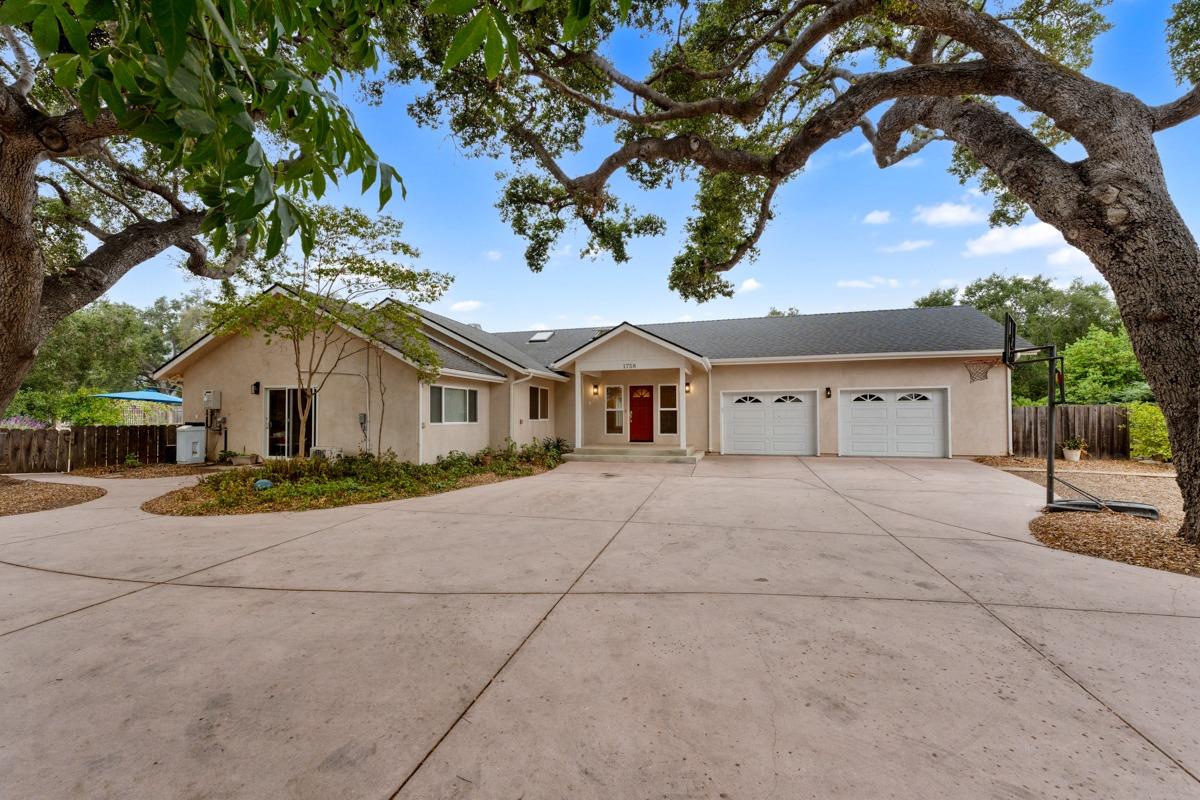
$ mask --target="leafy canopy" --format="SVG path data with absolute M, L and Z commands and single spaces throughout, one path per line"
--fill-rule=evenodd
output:
M 1085 335 L 1067 346 L 1063 351 L 1066 399 L 1069 403 L 1092 404 L 1153 400 L 1152 396 L 1136 359 L 1128 332 L 1122 327 L 1114 332 L 1092 326 Z
M 317 230 L 295 198 L 320 197 L 339 174 L 361 172 L 364 192 L 378 181 L 381 206 L 393 195 L 396 170 L 380 161 L 358 131 L 351 115 L 335 94 L 347 73 L 370 70 L 379 64 L 374 26 L 384 0 L 307 0 L 300 2 L 189 0 L 5 0 L 0 7 L 0 26 L 12 26 L 30 38 L 53 79 L 39 82 L 31 99 L 50 112 L 67 113 L 78 107 L 93 137 L 97 134 L 128 135 L 144 143 L 167 168 L 183 171 L 184 190 L 200 198 L 209 211 L 204 228 L 218 251 L 234 237 L 245 237 L 251 248 L 263 242 L 272 256 L 297 229 L 304 249 L 311 248 Z M 51 151 L 73 148 L 72 141 L 42 137 Z

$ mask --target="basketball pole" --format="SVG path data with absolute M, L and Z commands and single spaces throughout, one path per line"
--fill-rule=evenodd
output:
M 1053 504 L 1055 499 L 1054 495 L 1056 430 L 1056 423 L 1057 355 L 1057 344 L 1048 345 L 1049 354 L 1047 359 L 1048 379 L 1048 400 L 1047 439 L 1048 453 L 1047 458 L 1046 501 L 1047 506 Z

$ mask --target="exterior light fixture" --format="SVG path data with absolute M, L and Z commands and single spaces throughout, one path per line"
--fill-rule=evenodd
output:
M 832 396 L 832 391 L 830 387 L 826 387 L 825 390 L 825 398 L 829 400 Z
M 685 393 L 690 394 L 691 392 L 691 386 L 690 382 L 685 382 Z
M 592 384 L 592 394 L 595 398 L 599 396 L 599 388 L 600 388 L 598 384 Z
M 261 388 L 261 382 L 255 381 L 257 382 L 252 383 L 250 389 L 252 395 L 259 395 Z

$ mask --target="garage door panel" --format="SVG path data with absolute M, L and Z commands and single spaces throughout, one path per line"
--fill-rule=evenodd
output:
M 839 393 L 839 452 L 843 455 L 941 457 L 948 455 L 946 393 L 944 389 L 897 390 L 871 389 Z
M 731 454 L 753 454 L 810 455 L 815 453 L 815 392 L 795 391 L 751 391 L 722 394 L 722 423 L 724 452 Z

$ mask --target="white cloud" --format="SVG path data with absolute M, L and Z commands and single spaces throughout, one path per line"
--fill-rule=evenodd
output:
M 887 210 L 872 210 L 864 216 L 862 222 L 865 224 L 875 225 L 886 224 L 891 221 L 891 212 Z
M 914 211 L 913 220 L 929 225 L 946 227 L 972 224 L 986 221 L 986 215 L 982 210 L 970 205 L 945 202 L 935 206 L 917 206 Z
M 1046 260 L 1049 265 L 1060 267 L 1071 267 L 1091 264 L 1090 259 L 1081 251 L 1071 246 L 1064 246 L 1064 247 L 1054 250 L 1048 254 Z
M 483 252 L 484 258 L 489 261 L 499 261 L 502 257 L 502 253 L 499 251 L 494 249 L 490 249 Z
M 477 300 L 466 300 L 453 303 L 450 307 L 451 310 L 457 312 L 471 312 L 477 310 L 482 306 L 482 302 Z
M 993 228 L 982 236 L 968 241 L 963 256 L 970 257 L 1005 254 L 1022 250 L 1040 248 L 1064 248 L 1065 243 L 1059 231 L 1046 223 L 1039 222 L 1017 227 L 1009 227 Z
M 895 245 L 881 247 L 879 252 L 890 253 L 895 253 L 910 252 L 932 246 L 934 242 L 930 240 L 905 240 Z
M 898 288 L 900 285 L 900 281 L 894 278 L 886 278 L 879 276 L 872 276 L 869 280 L 858 279 L 840 280 L 835 283 L 838 288 L 864 289 L 887 288 Z
M 740 292 L 749 292 L 759 288 L 763 285 L 753 277 L 744 280 L 737 291 Z

